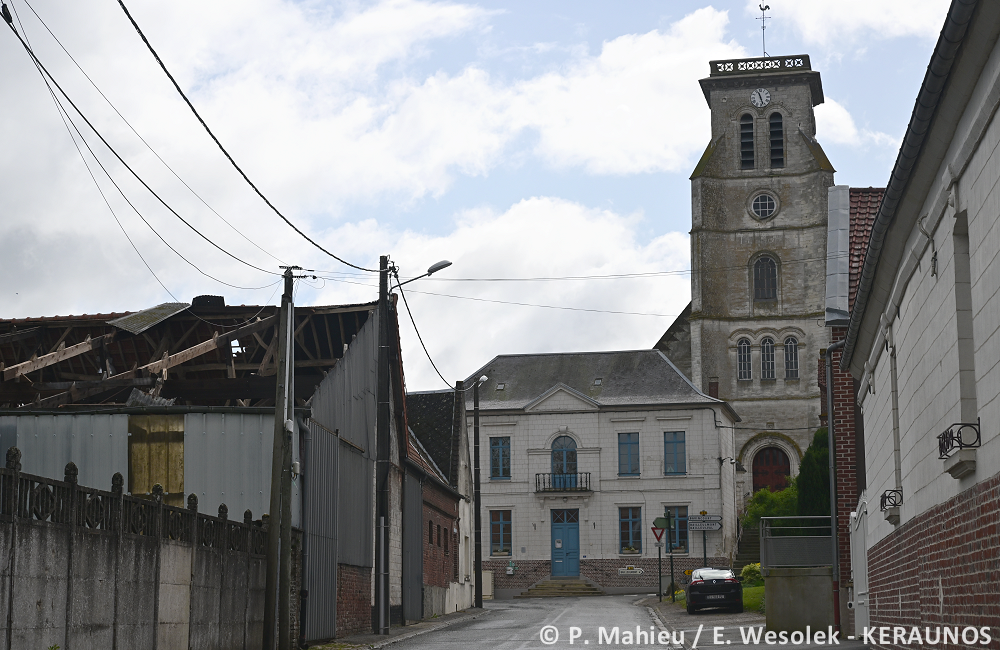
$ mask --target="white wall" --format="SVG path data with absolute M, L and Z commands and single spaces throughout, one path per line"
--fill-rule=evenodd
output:
M 545 560 L 551 557 L 551 508 L 580 508 L 580 559 L 619 558 L 619 506 L 642 506 L 644 558 L 657 556 L 651 529 L 653 518 L 662 515 L 664 506 L 686 506 L 690 515 L 702 510 L 723 515 L 723 531 L 708 533 L 708 556 L 729 555 L 735 540 L 734 467 L 727 461 L 720 473 L 719 457 L 734 457 L 732 423 L 718 408 L 673 410 L 654 408 L 633 411 L 535 412 L 507 414 L 481 414 L 481 461 L 484 557 L 489 553 L 489 510 L 506 509 L 512 510 L 514 560 Z M 592 495 L 569 492 L 535 493 L 535 473 L 551 473 L 551 443 L 558 435 L 569 435 L 577 441 L 578 472 L 590 472 Z M 664 431 L 685 431 L 686 476 L 663 476 Z M 618 477 L 618 433 L 639 432 L 640 477 Z M 495 436 L 511 436 L 511 480 L 490 480 L 489 439 Z M 690 545 L 694 556 L 702 555 L 701 533 L 690 533 Z

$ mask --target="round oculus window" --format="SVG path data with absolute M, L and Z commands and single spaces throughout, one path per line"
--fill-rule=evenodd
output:
M 777 209 L 777 203 L 772 195 L 765 193 L 760 193 L 754 197 L 751 206 L 752 211 L 757 218 L 762 219 L 767 219 L 774 215 Z

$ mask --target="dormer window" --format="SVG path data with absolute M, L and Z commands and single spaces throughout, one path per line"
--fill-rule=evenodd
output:
M 505 383 L 497 383 L 495 389 L 499 391 L 501 391 L 505 389 Z
M 596 378 L 594 381 L 594 386 L 601 386 L 602 384 L 602 378 Z
M 783 119 L 780 113 L 775 112 L 771 114 L 769 119 L 770 133 L 770 159 L 772 168 L 783 168 L 785 165 L 785 161 L 783 141 Z
M 740 157 L 741 169 L 754 169 L 754 138 L 753 117 L 749 114 L 744 114 L 740 119 Z

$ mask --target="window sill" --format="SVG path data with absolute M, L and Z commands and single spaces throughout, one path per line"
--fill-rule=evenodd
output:
M 640 479 L 642 475 L 638 474 L 619 474 L 618 473 L 617 478 L 622 479 Z
M 490 554 L 490 557 L 510 557 L 511 553 L 507 552 L 507 553 L 494 552 Z
M 509 477 L 490 477 L 489 480 L 492 481 L 510 481 L 511 477 L 507 476 Z
M 670 473 L 664 473 L 663 477 L 682 477 L 687 476 L 686 472 L 674 472 Z

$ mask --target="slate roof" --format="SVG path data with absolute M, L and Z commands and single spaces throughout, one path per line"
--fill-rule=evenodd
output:
M 849 232 L 850 244 L 849 295 L 848 309 L 852 311 L 860 281 L 861 273 L 872 230 L 879 207 L 885 192 L 885 188 L 870 188 L 850 188 L 850 228 Z
M 457 486 L 458 448 L 459 438 L 453 433 L 455 401 L 455 395 L 452 390 L 426 392 L 412 392 L 406 394 L 407 414 L 407 423 L 414 436 L 427 452 L 433 462 L 445 476 L 447 483 L 453 487 Z
M 701 393 L 660 350 L 635 350 L 631 351 L 512 355 L 499 355 L 469 378 L 469 382 L 485 374 L 489 379 L 480 387 L 480 410 L 523 409 L 556 385 L 562 384 L 593 400 L 602 407 L 621 407 L 655 405 L 723 405 L 735 420 L 740 419 L 726 403 Z M 466 393 L 467 408 L 471 408 L 472 390 Z M 499 383 L 505 384 L 503 390 L 496 390 Z M 594 385 L 599 377 L 601 385 Z

